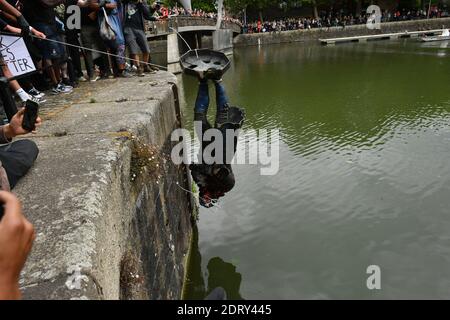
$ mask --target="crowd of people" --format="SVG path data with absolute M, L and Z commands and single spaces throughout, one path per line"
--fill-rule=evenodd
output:
M 210 12 L 200 9 L 187 10 L 182 7 L 173 7 L 171 8 L 164 8 L 160 10 L 163 16 L 165 15 L 168 17 L 184 16 L 191 17 L 199 17 L 217 19 L 217 11 Z M 236 23 L 242 25 L 241 20 L 232 16 L 225 14 L 222 18 L 223 21 L 227 21 Z
M 248 23 L 243 26 L 243 33 L 255 33 L 276 32 L 294 30 L 306 30 L 314 28 L 323 28 L 340 27 L 345 28 L 346 26 L 355 25 L 366 24 L 370 15 L 363 11 L 360 15 L 346 14 L 342 12 L 321 12 L 318 18 L 309 17 L 287 18 L 266 21 L 262 22 L 259 20 Z M 440 9 L 436 8 L 432 8 L 429 13 L 425 10 L 398 10 L 393 12 L 389 11 L 383 11 L 381 14 L 381 22 L 401 21 L 431 18 L 437 18 L 447 16 L 447 13 Z
M 209 12 L 197 9 L 187 11 L 182 7 L 167 8 L 157 2 L 149 6 L 145 0 L 4 0 L 24 15 L 24 19 L 32 26 L 32 37 L 25 37 L 26 44 L 38 72 L 28 77 L 24 77 L 17 81 L 10 81 L 10 86 L 16 97 L 23 102 L 30 99 L 44 104 L 46 92 L 54 95 L 71 93 L 78 82 L 93 81 L 115 77 L 142 76 L 146 73 L 154 73 L 158 68 L 150 66 L 150 48 L 145 34 L 146 26 L 145 20 L 151 21 L 162 20 L 174 16 L 183 16 L 217 18 L 217 13 Z M 81 8 L 81 27 L 74 29 L 67 25 L 69 15 L 66 9 L 73 4 Z M 0 17 L 0 31 L 21 35 L 21 29 L 16 27 L 17 21 L 8 21 L 9 16 L 3 11 Z M 109 39 L 107 33 L 100 29 L 106 19 L 114 34 L 113 38 Z M 7 79 L 13 76 L 6 66 L 2 66 L 2 70 Z M 225 15 L 222 20 L 240 23 L 238 19 Z M 100 52 L 109 52 L 109 56 Z
M 150 50 L 145 33 L 146 27 L 145 20 L 151 21 L 162 20 L 172 16 L 189 16 L 198 17 L 217 18 L 217 13 L 208 12 L 198 9 L 189 11 L 181 7 L 167 8 L 156 2 L 150 7 L 145 0 L 6 0 L 19 11 L 32 27 L 34 37 L 25 38 L 27 47 L 38 70 L 37 74 L 19 80 L 10 82 L 10 86 L 17 97 L 22 101 L 32 98 L 41 103 L 45 102 L 45 91 L 55 94 L 70 93 L 80 81 L 94 81 L 115 77 L 129 77 L 133 75 L 141 76 L 145 73 L 153 73 L 158 69 L 148 64 L 150 60 Z M 81 26 L 78 30 L 67 26 L 68 16 L 66 8 L 74 4 L 81 8 Z M 101 26 L 106 18 L 115 35 L 113 39 L 108 39 L 107 35 L 102 37 Z M 14 27 L 14 22 L 10 23 L 4 20 L 3 31 L 20 34 L 20 29 Z M 225 15 L 222 20 L 240 23 L 238 19 Z M 8 69 L 4 68 L 3 72 L 8 77 L 12 77 Z M 110 56 L 99 53 L 108 52 Z M 85 67 L 81 66 L 84 60 Z M 61 44 L 66 42 L 69 46 Z M 88 48 L 84 51 L 81 47 Z
M 38 72 L 30 76 L 22 78 L 17 81 L 10 81 L 10 86 L 16 97 L 22 101 L 32 99 L 40 103 L 45 102 L 45 91 L 53 95 L 70 93 L 80 81 L 93 81 L 114 77 L 131 77 L 133 69 L 136 75 L 142 76 L 144 72 L 156 72 L 149 64 L 150 56 L 150 50 L 145 33 L 145 20 L 157 20 L 152 14 L 159 9 L 156 3 L 150 8 L 143 0 L 93 0 L 5 0 L 13 7 L 22 14 L 24 20 L 31 26 L 32 34 L 24 37 L 26 45 Z M 17 28 L 17 21 L 2 10 L 0 25 L 2 32 L 15 33 L 23 36 L 21 28 Z M 70 14 L 66 9 L 73 4 L 81 8 L 81 28 L 66 25 Z M 7 65 L 3 65 L 2 70 L 6 77 L 11 78 Z M 109 53 L 110 57 L 102 52 Z
M 30 104 L 38 105 L 44 103 L 47 95 L 70 94 L 80 81 L 95 81 L 115 77 L 145 76 L 144 73 L 154 73 L 158 70 L 150 64 L 150 50 L 145 31 L 145 20 L 157 20 L 161 7 L 159 3 L 148 5 L 145 1 L 137 0 L 0 0 L 0 34 L 8 36 L 14 35 L 22 37 L 37 71 L 17 77 L 11 72 L 7 46 L 1 45 L 0 67 L 4 77 L 10 81 L 0 83 L 0 101 L 3 107 L 4 119 L 0 129 L 0 299 L 10 299 L 19 298 L 18 278 L 32 245 L 35 236 L 33 227 L 23 215 L 19 200 L 10 191 L 34 164 L 39 152 L 37 145 L 30 139 L 11 140 L 15 137 L 33 132 L 39 128 L 41 120 L 36 113 L 33 119 L 28 108 Z M 81 15 L 80 25 L 72 24 L 69 6 L 79 6 Z M 32 129 L 24 125 L 32 117 Z M 12 113 L 6 110 L 16 110 Z

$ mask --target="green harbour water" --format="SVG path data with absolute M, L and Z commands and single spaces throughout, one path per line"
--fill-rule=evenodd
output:
M 450 298 L 450 44 L 443 42 L 424 45 L 413 39 L 406 40 L 343 44 L 332 46 L 293 44 L 235 49 L 230 70 L 226 73 L 224 80 L 231 102 L 246 109 L 247 118 L 243 129 L 280 129 L 280 169 L 275 176 L 261 176 L 259 165 L 233 165 L 237 185 L 212 209 L 201 208 L 186 286 L 186 298 L 202 299 L 212 288 L 223 286 L 231 299 L 337 299 Z M 197 90 L 197 79 L 182 75 L 182 94 L 185 122 L 189 127 L 193 120 L 193 107 Z M 367 290 L 368 265 L 378 265 L 381 270 L 381 290 Z

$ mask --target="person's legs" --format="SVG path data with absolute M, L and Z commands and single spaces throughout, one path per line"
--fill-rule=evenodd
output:
M 12 91 L 13 92 L 19 97 L 22 102 L 24 102 L 31 98 L 30 97 L 26 91 L 21 87 L 17 80 L 13 80 L 9 82 L 9 86 Z M 4 76 L 9 79 L 13 77 L 13 75 L 6 64 L 5 64 L 1 66 Z
M 69 56 L 68 51 L 65 45 L 61 44 L 67 42 L 67 40 L 65 36 L 65 34 L 57 34 L 56 37 L 59 42 L 60 43 L 56 43 L 58 50 L 57 49 L 58 58 L 54 64 L 58 69 L 60 72 L 62 80 L 64 85 L 70 85 L 69 72 L 69 65 L 68 67 Z
M 132 28 L 126 27 L 124 30 L 124 34 L 126 45 L 128 48 L 130 55 L 131 59 L 136 60 L 138 61 L 133 61 L 133 63 L 138 69 L 140 64 L 139 61 L 139 57 L 140 49 L 134 32 Z
M 203 140 L 203 136 L 206 131 L 211 128 L 211 126 L 207 118 L 207 114 L 210 100 L 209 96 L 209 92 L 208 81 L 205 79 L 201 79 L 199 83 L 198 93 L 195 104 L 194 113 L 194 129 L 197 136 L 201 145 L 198 155 L 198 159 L 199 163 L 203 163 L 203 150 L 208 146 L 210 142 Z
M 138 75 L 142 75 L 142 73 L 140 67 L 140 59 L 139 54 L 130 54 L 130 58 L 133 60 L 133 64 L 137 67 L 137 73 Z
M 55 75 L 56 81 L 59 84 L 61 81 L 63 74 L 62 76 L 62 71 L 60 61 L 58 60 L 52 60 L 51 65 L 52 63 L 52 68 Z
M 145 63 L 148 63 L 150 60 L 150 53 L 143 53 L 142 57 L 142 61 Z
M 29 140 L 19 140 L 5 146 L 0 146 L 0 160 L 2 164 L 6 171 L 10 185 L 11 190 L 16 185 L 20 178 L 24 176 L 33 165 L 38 155 L 39 151 L 38 147 L 33 141 Z
M 54 64 L 58 69 L 60 72 L 61 77 L 63 80 L 67 80 L 69 79 L 68 68 L 68 64 L 69 63 L 65 62 L 58 61 L 58 62 Z
M 29 78 L 27 77 L 25 77 L 17 80 L 21 88 L 22 87 L 27 92 L 33 88 L 33 86 Z
M 147 63 L 151 63 L 152 61 L 150 53 L 146 53 L 142 55 L 144 56 L 143 57 L 142 61 L 146 62 L 144 65 L 144 72 L 151 73 L 155 73 L 160 70 L 156 65 L 152 65 L 148 64 Z
M 194 121 L 196 122 L 194 126 L 197 135 L 204 148 L 206 146 L 202 139 L 204 132 L 210 128 L 212 128 L 208 121 L 207 116 L 210 98 L 209 97 L 209 89 L 207 80 L 201 79 L 199 85 L 198 92 L 195 104 L 194 115 Z M 200 154 L 203 152 L 201 150 Z
M 206 115 L 208 111 L 209 103 L 209 89 L 207 80 L 201 79 L 199 85 L 198 92 L 195 104 L 195 113 L 202 113 Z
M 224 163 L 230 163 L 236 152 L 237 144 L 237 135 L 234 135 L 233 140 L 234 141 L 232 145 L 229 143 L 231 143 L 227 136 L 229 129 L 234 130 L 236 134 L 237 130 L 241 128 L 245 116 L 244 111 L 236 107 L 230 107 L 228 98 L 226 93 L 225 88 L 220 79 L 215 81 L 217 110 L 216 117 L 215 127 L 221 131 L 223 135 L 223 149 Z
M 52 63 L 52 61 L 61 58 L 61 51 L 60 49 L 61 45 L 53 41 L 60 41 L 55 27 L 51 25 L 43 23 L 37 23 L 34 27 L 39 30 L 45 34 L 48 40 L 44 40 L 40 39 L 36 41 L 36 45 L 41 51 L 43 59 L 43 65 L 51 81 L 54 88 L 53 92 L 57 93 L 56 89 L 59 83 L 59 71 L 55 73 L 56 67 Z
M 226 93 L 225 88 L 223 85 L 221 80 L 217 81 L 215 81 L 216 95 L 216 99 L 217 111 L 218 113 L 224 110 L 224 108 L 228 105 L 229 101 L 227 96 Z
M 94 77 L 94 64 L 92 52 L 88 50 L 84 50 L 83 53 L 84 57 L 84 61 L 86 69 L 86 73 L 88 78 L 91 79 Z
M 74 83 L 70 81 L 69 73 L 69 69 L 68 65 L 69 57 L 68 52 L 65 45 L 62 44 L 66 42 L 64 34 L 56 33 L 51 37 L 55 40 L 59 42 L 54 43 L 52 62 L 54 72 L 56 76 L 58 83 L 57 87 L 60 92 L 64 93 L 68 93 L 72 92 Z
M 25 39 L 25 43 L 35 65 L 38 72 L 28 77 L 32 84 L 32 88 L 27 92 L 35 97 L 39 95 L 38 99 L 42 98 L 45 94 L 44 94 L 39 91 L 45 91 L 50 88 L 45 80 L 42 67 L 43 67 L 43 56 L 41 51 L 36 44 L 37 39 Z
M 150 50 L 146 35 L 144 31 L 142 30 L 135 29 L 134 32 L 137 45 L 139 46 L 140 52 L 142 52 L 142 59 L 141 61 L 145 63 L 141 66 L 143 70 L 149 61 L 150 54 Z
M 64 80 L 66 81 L 65 83 L 63 79 L 64 84 L 72 86 L 77 86 L 78 84 L 78 77 L 79 79 L 78 73 L 79 72 L 75 71 L 74 65 L 72 60 L 71 57 L 68 57 L 67 64 L 67 69 L 68 79 Z
M 111 65 L 114 77 L 118 77 L 120 76 L 119 72 L 119 68 L 117 63 L 117 59 L 112 56 L 108 56 L 109 61 Z M 115 54 L 116 54 L 116 51 L 109 49 L 108 48 L 108 53 Z
M 89 49 L 94 49 L 95 44 L 94 43 L 93 33 L 95 32 L 95 28 L 94 28 L 90 26 L 82 26 L 80 36 L 82 43 L 83 46 Z M 95 75 L 94 70 L 94 61 L 93 52 L 90 50 L 84 50 L 85 62 L 87 72 L 87 76 L 91 79 L 93 79 Z
M 54 69 L 52 64 L 52 60 L 50 59 L 45 59 L 43 65 L 43 67 L 46 71 L 47 75 L 49 78 L 53 86 L 57 85 L 58 81 L 58 80 L 56 77 Z
M 38 90 L 43 91 L 48 90 L 49 88 L 47 81 L 46 81 L 43 69 L 43 63 L 42 59 L 35 63 L 38 73 L 32 76 L 34 80 L 33 82 L 34 84 L 38 89 Z
M 74 73 L 76 78 L 79 78 L 83 76 L 82 67 L 81 68 L 80 50 L 75 47 L 69 46 L 67 47 L 68 55 L 69 55 L 72 62 Z M 80 44 L 78 40 L 78 36 L 76 31 L 71 30 L 67 30 L 66 35 L 67 43 L 72 45 L 79 46 L 80 46 Z
M 35 65 L 38 72 L 23 79 L 23 82 L 19 81 L 20 85 L 32 96 L 37 99 L 41 99 L 46 95 L 41 92 L 49 88 L 42 77 L 42 54 L 38 47 L 35 44 L 35 39 L 24 38 L 25 43 L 32 60 Z M 42 103 L 46 100 L 41 100 Z M 39 86 L 39 89 L 35 88 Z
M 53 64 L 59 68 L 56 69 L 58 69 L 60 76 L 59 86 L 63 93 L 68 93 L 72 91 L 75 84 L 75 81 L 72 81 L 70 76 L 69 69 L 69 62 L 70 60 L 62 62 L 60 60 Z
M 28 76 L 18 80 L 19 84 L 26 92 L 29 96 L 33 98 L 36 102 L 41 103 L 45 102 L 46 100 L 42 98 L 46 95 L 45 94 L 37 90 L 34 86 L 31 80 L 31 77 Z
M 9 121 L 13 117 L 16 112 L 17 114 L 17 107 L 13 97 L 7 83 L 0 83 L 0 98 L 1 106 L 4 112 L 8 119 Z M 4 60 L 2 55 L 0 53 L 0 65 L 2 68 L 2 72 L 0 72 L 1 73 L 3 73 L 3 68 L 6 64 Z M 4 120 L 6 119 L 1 119 Z
M 111 70 L 109 58 L 107 55 L 103 55 L 98 58 L 94 60 L 94 64 L 98 66 L 99 67 L 100 75 L 101 78 L 106 79 L 110 77 L 111 75 Z
M 67 94 L 72 92 L 73 90 L 73 86 L 67 85 L 64 83 L 63 79 L 66 79 L 65 82 L 69 81 L 67 78 L 67 62 L 61 63 L 59 58 L 58 60 L 56 60 L 52 61 L 52 65 L 51 69 L 54 75 L 54 81 L 52 78 L 52 82 L 54 85 L 54 89 L 51 91 L 55 94 L 63 93 Z M 63 73 L 66 72 L 66 74 Z
M 117 57 L 116 56 L 116 60 L 119 76 L 122 77 L 128 77 L 132 76 L 126 71 L 126 62 L 125 55 L 126 49 L 125 44 L 119 44 L 117 47 L 117 48 L 114 53 Z

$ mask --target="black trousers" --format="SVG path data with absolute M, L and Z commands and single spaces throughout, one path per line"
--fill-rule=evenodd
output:
M 11 190 L 15 186 L 20 179 L 27 173 L 34 163 L 38 155 L 39 151 L 38 147 L 33 141 L 29 140 L 19 140 L 6 145 L 0 147 L 0 160 L 7 174 Z
M 77 80 L 79 77 L 83 76 L 83 75 L 80 56 L 80 52 L 79 48 L 76 48 L 71 46 L 67 46 L 66 49 L 72 63 L 74 75 L 75 75 L 76 79 L 70 79 L 73 81 Z M 68 44 L 77 45 L 75 46 L 80 46 L 77 33 L 71 30 L 69 31 L 70 30 L 66 31 L 66 40 Z

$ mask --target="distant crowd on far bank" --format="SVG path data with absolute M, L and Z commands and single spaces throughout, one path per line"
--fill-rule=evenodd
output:
M 259 20 L 249 23 L 243 25 L 242 33 L 255 33 L 276 32 L 294 30 L 306 30 L 314 28 L 323 28 L 340 27 L 345 28 L 346 26 L 366 24 L 369 16 L 365 11 L 358 15 L 346 14 L 342 10 L 337 12 L 321 12 L 318 18 L 306 17 L 298 17 L 284 18 L 267 21 L 263 21 Z M 434 7 L 429 13 L 424 10 L 400 10 L 392 12 L 386 10 L 381 12 L 381 22 L 405 21 L 432 18 L 450 17 L 449 12 Z

